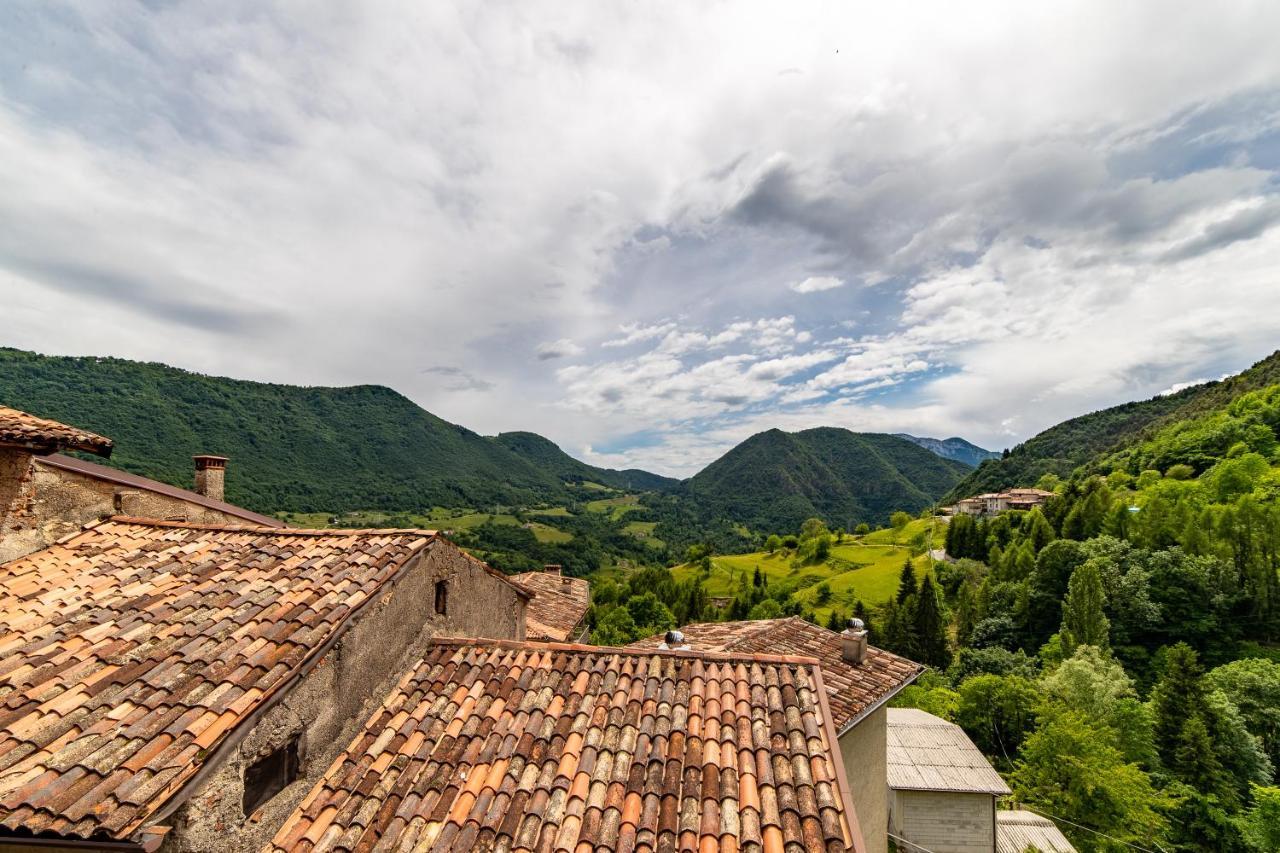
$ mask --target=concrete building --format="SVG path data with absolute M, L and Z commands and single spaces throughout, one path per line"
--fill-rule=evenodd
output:
M 114 446 L 110 439 L 0 405 L 0 562 L 17 558 L 47 546 L 91 522 L 117 514 L 205 524 L 247 523 L 259 526 L 283 526 L 280 521 L 224 502 L 223 483 L 227 460 L 219 456 L 197 456 L 194 460 L 196 491 L 190 491 L 61 453 L 64 449 L 109 457 Z
M 899 849 L 921 853 L 996 853 L 996 800 L 1011 793 L 1007 785 L 960 727 L 918 709 L 889 708 L 887 720 L 887 751 L 890 831 L 898 840 Z
M 261 849 L 404 673 L 422 657 L 432 637 L 442 634 L 522 639 L 528 592 L 429 530 L 317 530 L 216 526 L 121 517 L 93 523 L 76 535 L 0 568 L 0 849 L 92 847 L 97 849 L 215 853 Z
M 887 830 L 889 819 L 886 749 L 888 701 L 921 674 L 923 666 L 867 644 L 865 630 L 852 628 L 839 634 L 796 617 L 782 619 L 717 623 L 698 623 L 682 627 L 683 641 L 691 651 L 780 653 L 805 657 L 819 662 L 843 762 L 848 771 L 851 796 L 869 853 L 884 853 L 888 848 Z M 658 635 L 636 643 L 633 647 L 658 648 L 666 639 Z
M 586 642 L 588 633 L 585 616 L 590 605 L 590 587 L 587 579 L 565 576 L 561 565 L 547 565 L 542 572 L 528 572 L 515 575 L 510 578 L 530 592 L 533 597 L 526 608 L 526 636 L 529 640 Z

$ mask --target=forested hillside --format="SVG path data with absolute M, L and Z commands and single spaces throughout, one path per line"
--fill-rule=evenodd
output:
M 1167 424 L 1224 406 L 1240 394 L 1280 382 L 1280 355 L 1278 351 L 1237 376 L 1184 389 L 1176 393 L 1124 404 L 1071 419 L 1042 432 L 1012 449 L 1006 457 L 984 462 L 950 491 L 943 501 L 951 502 L 965 496 L 1017 486 L 1032 486 L 1047 472 L 1066 478 L 1078 467 L 1136 441 Z
M 536 433 L 517 431 L 500 434 L 489 439 L 565 482 L 594 482 L 625 491 L 669 491 L 679 486 L 681 481 L 637 469 L 620 470 L 599 468 L 580 461 L 568 455 L 553 442 Z
M 110 358 L 47 357 L 11 349 L 0 349 L 0 402 L 113 437 L 117 445 L 109 464 L 175 485 L 190 487 L 193 453 L 215 453 L 232 458 L 226 489 L 230 500 L 262 512 L 339 512 L 358 509 L 404 510 L 437 506 L 482 506 L 565 501 L 564 464 L 547 465 L 538 455 L 511 451 L 502 440 L 492 440 L 438 418 L 389 388 L 377 386 L 330 388 L 258 383 L 196 374 L 161 365 Z M 633 477 L 643 488 L 666 480 L 637 471 Z M 579 478 L 596 469 L 583 465 L 572 473 Z
M 852 527 L 861 522 L 884 523 L 895 509 L 916 512 L 931 505 L 970 469 L 965 465 L 933 454 L 909 441 L 892 435 L 854 433 L 840 428 L 817 428 L 791 434 L 776 429 L 757 434 L 738 445 L 688 481 L 685 493 L 691 501 L 757 529 L 770 532 L 797 528 L 807 517 L 821 517 L 834 526 Z

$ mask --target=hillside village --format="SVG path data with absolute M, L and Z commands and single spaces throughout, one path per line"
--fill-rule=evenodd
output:
M 588 645 L 589 583 L 555 567 L 505 576 L 429 529 L 296 529 L 224 501 L 228 459 L 204 454 L 193 459 L 194 490 L 179 489 L 65 454 L 111 455 L 109 438 L 17 410 L 0 407 L 0 619 L 6 634 L 0 649 L 0 847 L 152 851 L 426 849 L 762 850 L 941 851 L 1074 850 L 1046 817 L 995 807 L 1008 788 L 959 728 L 922 711 L 900 712 L 887 703 L 918 679 L 925 667 L 871 645 L 860 621 L 836 632 L 796 618 L 694 624 L 617 649 Z

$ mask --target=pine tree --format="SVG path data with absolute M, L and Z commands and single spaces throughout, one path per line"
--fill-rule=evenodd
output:
M 1069 581 L 1067 596 L 1063 605 L 1063 619 L 1061 633 L 1064 654 L 1070 656 L 1077 645 L 1090 645 L 1104 648 L 1108 645 L 1109 621 L 1104 612 L 1105 596 L 1098 567 L 1090 560 L 1074 570 Z
M 1038 507 L 1031 510 L 1024 520 L 1023 527 L 1026 537 L 1031 543 L 1034 553 L 1038 554 L 1044 547 L 1056 538 L 1053 528 Z
M 1235 802 L 1235 796 L 1227 779 L 1222 765 L 1215 752 L 1213 743 L 1202 714 L 1196 711 L 1186 720 L 1176 742 L 1170 769 L 1183 780 L 1201 792 L 1215 795 L 1225 802 Z
M 891 599 L 884 607 L 884 632 L 882 640 L 883 646 L 890 651 L 908 657 L 913 657 L 911 625 L 911 607 L 914 602 L 914 595 L 901 604 L 895 599 Z
M 900 605 L 905 604 L 908 598 L 916 594 L 918 590 L 918 588 L 915 570 L 910 557 L 907 557 L 900 574 L 900 580 L 896 598 L 896 602 Z
M 1202 671 L 1195 651 L 1184 643 L 1179 643 L 1167 649 L 1163 673 L 1152 693 L 1155 745 L 1163 762 L 1170 767 L 1177 767 L 1177 754 L 1184 729 L 1189 719 L 1203 707 L 1204 693 L 1201 683 Z
M 827 621 L 826 626 L 829 630 L 840 632 L 844 630 L 848 627 L 848 620 L 839 610 L 833 610 L 830 614 Z
M 912 622 L 913 644 L 919 661 L 937 669 L 944 669 L 950 664 L 951 654 L 947 641 L 946 626 L 936 588 L 930 575 L 926 575 L 917 594 Z
M 868 634 L 868 643 L 875 644 L 879 643 L 878 635 L 874 628 L 867 608 L 862 600 L 858 599 L 855 603 L 852 617 L 862 620 L 864 627 Z

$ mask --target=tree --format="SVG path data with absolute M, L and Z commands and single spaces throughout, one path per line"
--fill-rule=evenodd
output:
M 815 589 L 815 603 L 820 606 L 826 604 L 831 600 L 832 592 L 830 585 L 825 581 L 818 583 Z
M 838 610 L 832 610 L 827 620 L 826 627 L 830 630 L 838 632 L 844 631 L 848 626 L 848 620 L 846 616 Z
M 895 531 L 901 531 L 911 522 L 912 518 L 910 514 L 902 511 L 898 511 L 891 514 L 890 519 L 890 524 Z
M 1223 768 L 1215 753 L 1208 729 L 1201 714 L 1193 713 L 1186 721 L 1175 743 L 1170 769 L 1185 781 L 1194 784 L 1199 791 L 1223 797 L 1228 790 Z
M 1113 837 L 1123 843 L 1150 848 L 1152 840 L 1162 839 L 1169 827 L 1164 814 L 1178 801 L 1156 789 L 1149 777 L 1136 765 L 1125 761 L 1106 728 L 1095 725 L 1081 712 L 1066 711 L 1048 715 L 1037 730 L 1026 739 L 1010 783 L 1017 798 L 1046 812 Z M 1065 825 L 1062 830 L 1081 850 L 1114 849 L 1098 847 L 1094 834 Z
M 782 539 L 776 534 L 772 534 L 766 539 L 765 546 L 765 550 L 769 553 L 774 553 L 782 547 Z
M 1023 522 L 1023 532 L 1026 539 L 1031 543 L 1034 553 L 1038 555 L 1046 546 L 1056 539 L 1056 535 L 1051 525 L 1044 516 L 1039 507 L 1035 507 L 1028 514 Z
M 858 536 L 863 536 L 871 532 L 869 524 L 862 522 L 857 525 L 854 530 L 854 534 Z
M 750 611 L 748 615 L 748 619 L 753 620 L 766 620 L 778 618 L 782 615 L 782 610 L 781 606 L 776 599 L 771 598 L 767 598 L 754 606 Z
M 635 625 L 641 636 L 646 636 L 667 631 L 675 627 L 676 621 L 673 614 L 651 591 L 638 596 L 631 597 L 626 604 L 626 609 L 630 614 Z
M 1071 654 L 1077 645 L 1089 645 L 1105 648 L 1109 642 L 1109 620 L 1104 613 L 1105 597 L 1098 567 L 1093 561 L 1087 561 L 1072 573 L 1063 607 L 1063 619 L 1061 633 L 1065 653 Z
M 634 621 L 627 607 L 615 607 L 601 620 L 592 633 L 592 640 L 596 645 L 607 646 L 624 646 L 641 638 Z
M 938 669 L 944 669 L 950 664 L 951 654 L 948 644 L 946 629 L 941 603 L 931 576 L 926 574 L 916 597 L 912 615 L 912 623 L 915 649 L 920 662 Z
M 909 598 L 917 594 L 918 586 L 914 567 L 911 558 L 907 558 L 900 573 L 900 577 L 896 600 L 899 605 L 905 604 Z
M 1280 787 L 1267 787 L 1254 785 L 1251 790 L 1251 795 L 1254 805 L 1246 812 L 1241 821 L 1243 832 L 1247 841 L 1260 851 L 1269 851 L 1280 850 Z
M 993 756 L 1015 757 L 1028 733 L 1034 728 L 1035 710 L 1040 701 L 1040 696 L 1033 682 L 1021 676 L 984 674 L 967 679 L 959 688 L 960 700 L 955 721 L 962 726 L 983 752 Z
M 1280 764 L 1280 664 L 1260 658 L 1249 658 L 1228 663 L 1209 672 L 1205 679 L 1206 688 L 1220 690 L 1238 708 L 1251 732 L 1259 737 L 1273 764 Z
M 825 523 L 821 518 L 813 517 L 804 521 L 801 527 L 799 539 L 802 543 L 808 540 L 827 535 L 829 531 Z
M 1163 672 L 1152 692 L 1152 703 L 1154 714 L 1154 732 L 1157 750 L 1162 760 L 1170 767 L 1176 766 L 1178 750 L 1184 728 L 1191 717 L 1200 713 L 1204 696 L 1201 682 L 1202 674 L 1195 651 L 1184 643 L 1179 643 L 1167 649 Z

